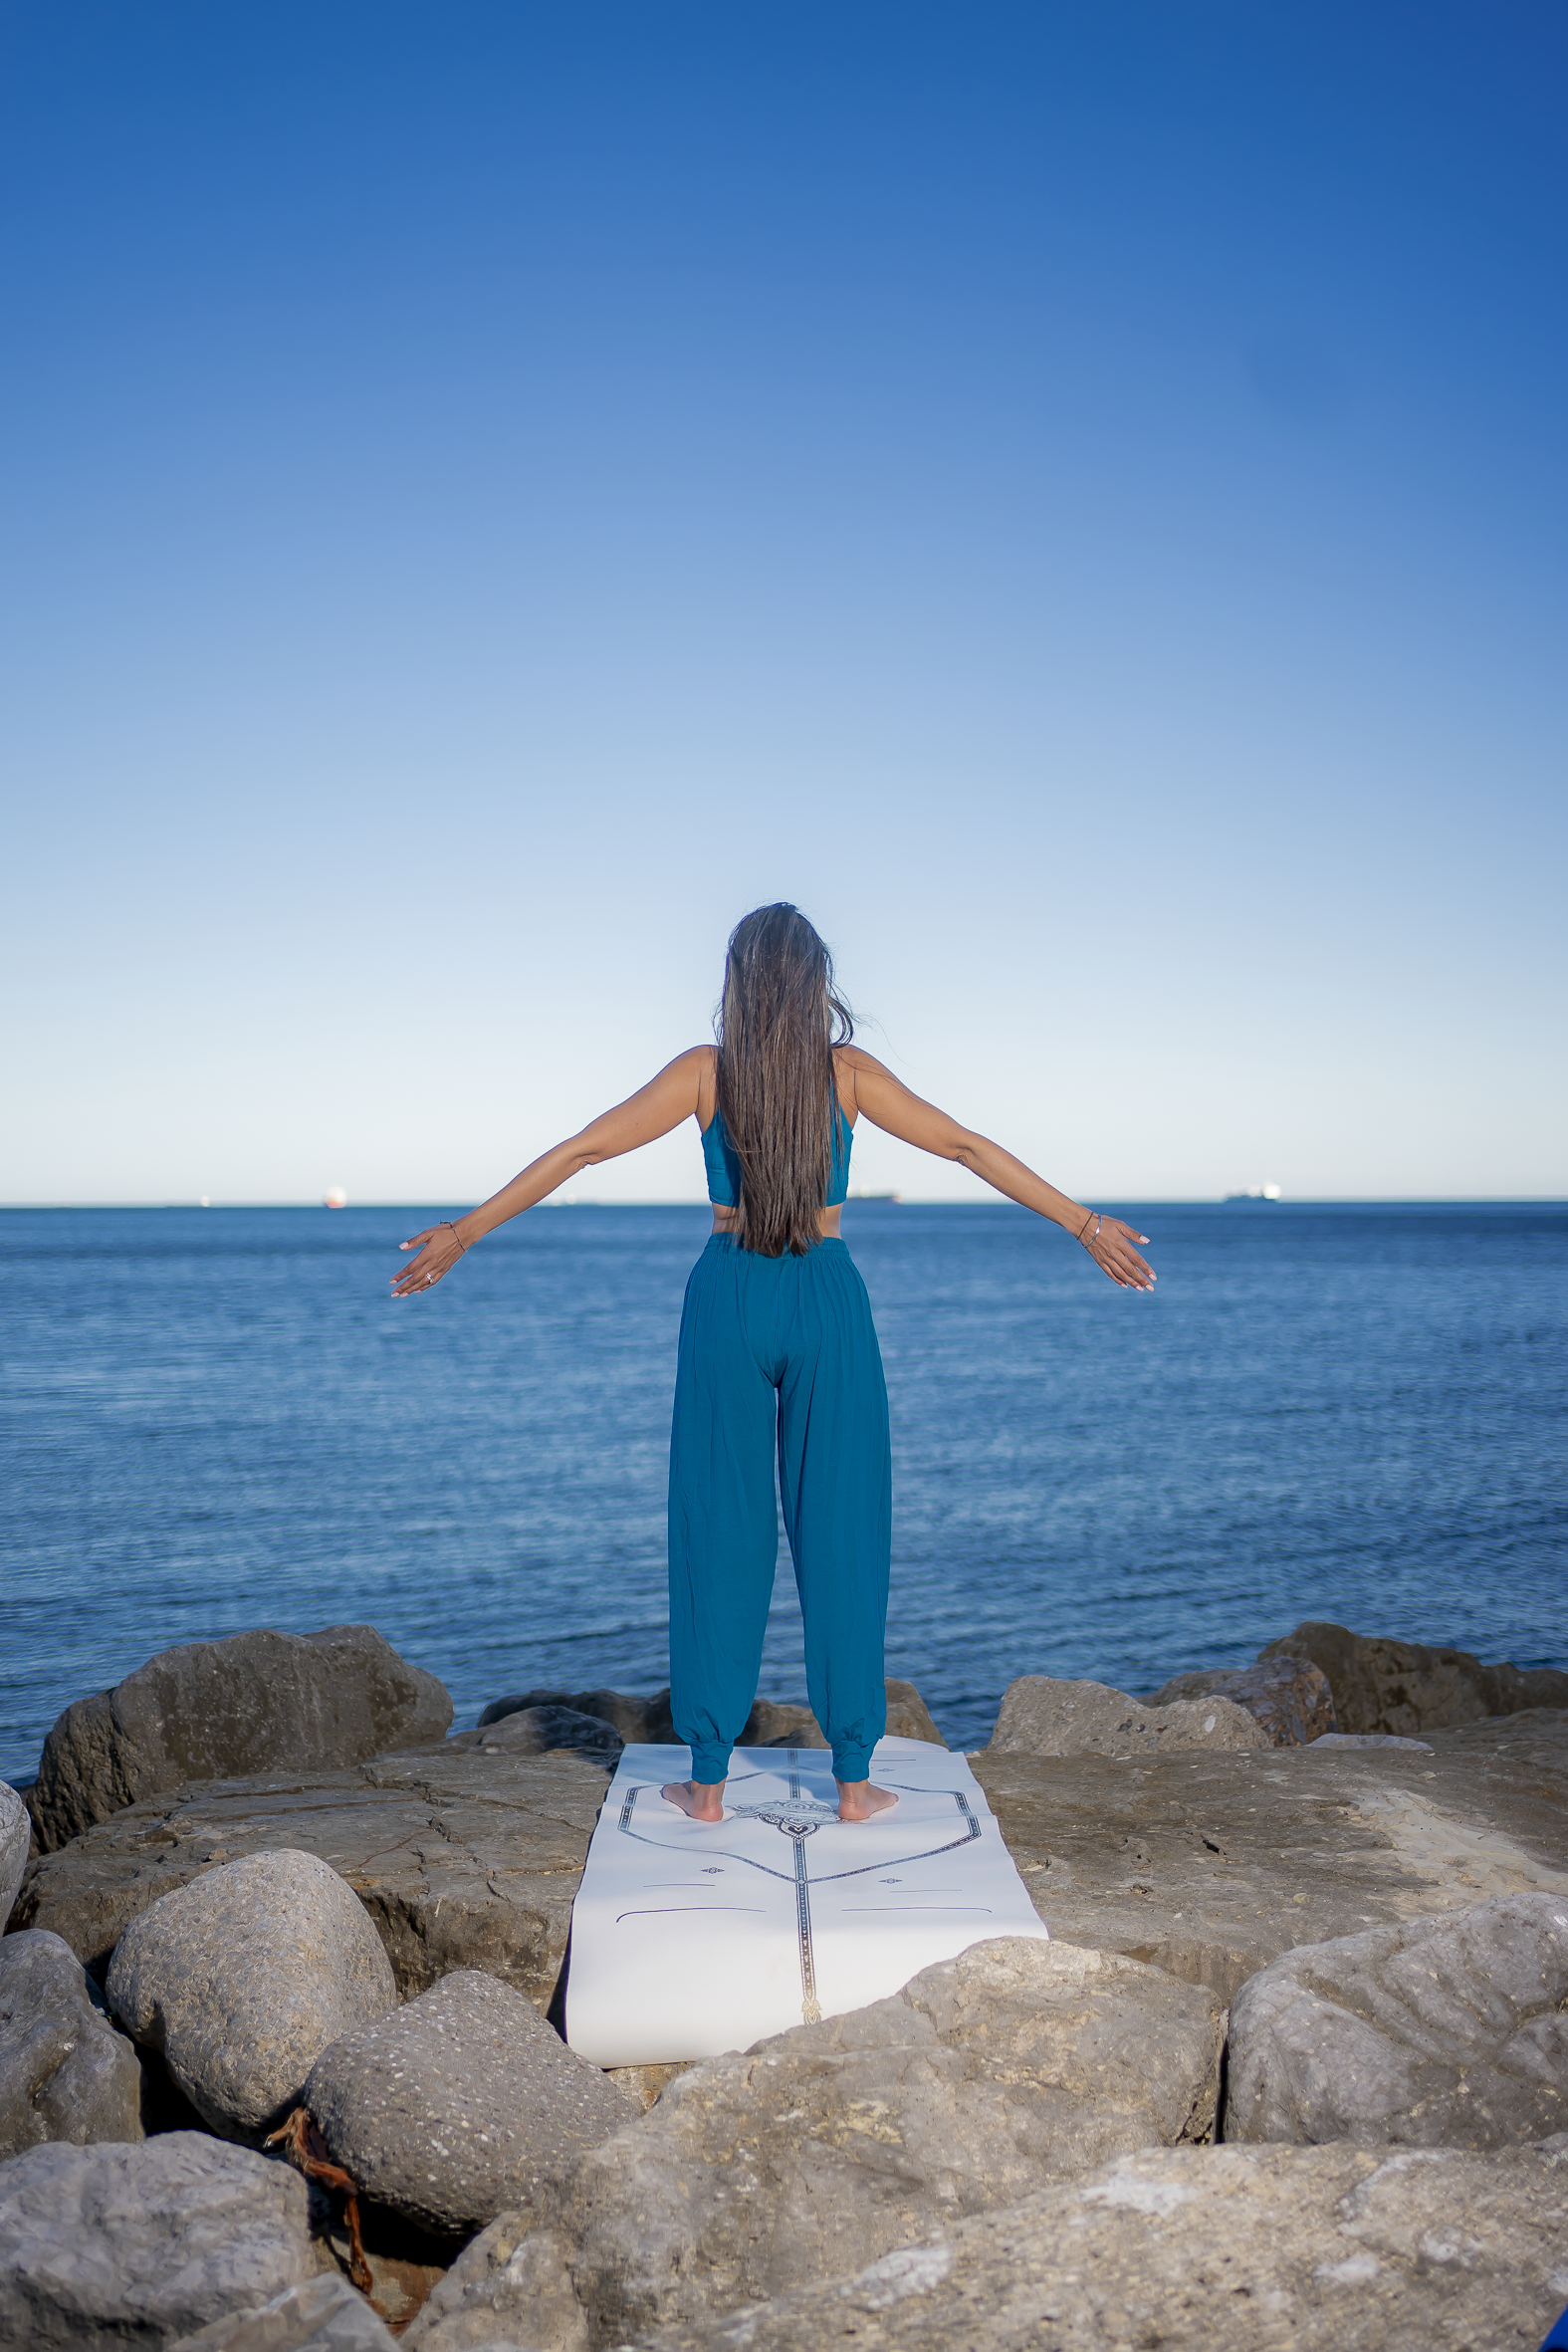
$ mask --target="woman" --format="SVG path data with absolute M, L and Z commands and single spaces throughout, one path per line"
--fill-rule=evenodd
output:
M 662 1793 L 697 1822 L 719 1822 L 731 1750 L 754 1703 L 777 1559 L 774 1453 L 803 1616 L 808 1700 L 831 1745 L 841 1820 L 864 1821 L 898 1801 L 868 1779 L 870 1754 L 885 1728 L 883 1645 L 890 1562 L 890 1461 L 886 1392 L 867 1293 L 838 1233 L 854 1128 L 861 1115 L 900 1139 L 973 1170 L 1003 1194 L 1068 1230 L 1116 1285 L 1148 1291 L 1156 1279 L 1134 1245 L 1147 1238 L 1068 1199 L 999 1146 L 912 1094 L 884 1065 L 855 1045 L 825 944 L 794 906 L 777 903 L 746 916 L 730 939 L 717 1045 L 688 1050 L 628 1100 L 538 1159 L 481 1207 L 401 1245 L 420 1254 L 392 1285 L 403 1297 L 434 1286 L 475 1241 L 592 1166 L 653 1141 L 694 1115 L 703 1143 L 715 1229 L 687 1285 L 679 1344 L 669 1487 L 671 1709 L 678 1736 L 692 1749 L 692 1777 Z

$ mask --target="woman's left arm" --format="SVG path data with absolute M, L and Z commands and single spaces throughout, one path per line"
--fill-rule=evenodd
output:
M 1008 1198 L 1061 1226 L 1082 1244 L 1107 1277 L 1121 1287 L 1151 1290 L 1157 1278 L 1134 1245 L 1149 1240 L 1116 1218 L 1102 1216 L 1066 1196 L 992 1139 L 965 1128 L 945 1112 L 912 1092 L 884 1065 L 856 1046 L 839 1050 L 851 1072 L 856 1107 L 878 1127 L 934 1155 L 962 1164 Z

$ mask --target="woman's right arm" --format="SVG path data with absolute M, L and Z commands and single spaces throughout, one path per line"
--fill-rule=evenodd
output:
M 678 1057 L 631 1097 L 597 1117 L 577 1135 L 559 1143 L 527 1166 L 495 1195 L 456 1221 L 424 1230 L 399 1246 L 420 1253 L 392 1282 L 394 1295 L 405 1296 L 433 1286 L 472 1244 L 516 1215 L 536 1205 L 585 1169 L 625 1154 L 668 1133 L 697 1111 L 699 1087 L 713 1049 L 699 1046 Z
M 1100 1216 L 1060 1192 L 1002 1146 L 980 1133 L 965 1129 L 947 1113 L 913 1093 L 886 1066 L 858 1047 L 839 1048 L 839 1056 L 852 1074 L 855 1105 L 874 1125 L 932 1154 L 964 1165 L 1007 1197 L 1052 1221 L 1079 1240 L 1106 1276 L 1120 1287 L 1151 1290 L 1157 1278 L 1134 1245 L 1148 1240 L 1117 1219 Z

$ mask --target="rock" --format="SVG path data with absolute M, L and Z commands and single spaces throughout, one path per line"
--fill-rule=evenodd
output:
M 141 2116 L 142 2072 L 134 2051 L 95 2004 L 84 1968 L 62 1939 L 47 1933 L 25 1931 L 0 1940 L 0 2160 L 43 2142 L 137 2142 L 144 2136 Z
M 479 1715 L 481 1731 L 519 1713 L 545 1708 L 562 1709 L 612 1725 L 624 1743 L 677 1744 L 667 1687 L 646 1700 L 607 1690 L 567 1693 L 555 1690 L 534 1690 L 490 1703 Z M 808 1706 L 758 1698 L 737 1744 L 743 1747 L 791 1746 L 820 1749 L 828 1745 Z M 913 1684 L 887 1677 L 888 1734 L 946 1745 Z M 568 1738 L 552 1744 L 569 1748 L 579 1745 Z M 471 1745 L 473 1735 L 458 1735 L 458 1741 Z
M 4 1932 L 27 1866 L 32 1833 L 31 1818 L 21 1796 L 10 1784 L 0 1780 L 0 1936 Z
M 339 2275 L 328 2273 L 291 2288 L 261 2307 L 216 2320 L 180 2341 L 173 2352 L 388 2352 L 397 2341 L 365 2296 Z
M 17 1907 L 18 1924 L 51 1928 L 102 1978 L 124 1927 L 164 1893 L 243 1855 L 284 1848 L 320 1854 L 350 1886 L 376 1926 L 403 1999 L 415 1996 L 455 1969 L 478 1966 L 514 1985 L 544 2009 L 556 1996 L 567 1943 L 572 1901 L 605 1785 L 603 1768 L 565 1756 L 526 1757 L 458 1752 L 447 1742 L 340 1772 L 199 1784 L 128 1809 L 59 1852 L 33 1861 Z
M 1332 1688 L 1338 1729 L 1346 1733 L 1389 1733 L 1412 1736 L 1532 1708 L 1568 1709 L 1568 1674 L 1547 1668 L 1521 1670 L 1509 1664 L 1487 1665 L 1459 1650 L 1357 1635 L 1337 1624 L 1307 1621 L 1259 1653 L 1259 1664 L 1280 1655 L 1309 1658 L 1324 1672 Z
M 500 2218 L 469 2243 L 402 2335 L 407 2352 L 500 2352 L 503 2347 L 526 2344 L 530 2352 L 589 2352 L 588 2323 L 568 2275 L 568 2244 L 559 2231 L 535 2228 L 532 2214 L 510 2214 Z
M 137 1800 L 204 1778 L 345 1765 L 441 1737 L 452 1720 L 451 1700 L 436 1678 L 407 1663 L 369 1626 L 342 1626 L 305 1638 L 266 1630 L 161 1651 L 115 1687 L 68 1707 L 48 1736 L 28 1804 L 45 1853 Z
M 1525 1890 L 1568 1894 L 1568 1715 L 1536 1713 L 1433 1735 L 1434 1754 L 1392 1749 L 1285 1748 L 1251 1753 L 1032 1758 L 985 1751 L 972 1762 L 1037 1909 L 1055 1936 L 1153 1962 L 1230 1999 L 1244 1981 L 1289 1949 Z
M 1225 2135 L 1229 2140 L 1492 2148 L 1546 2138 L 1568 2125 L 1568 1899 L 1521 1893 L 1461 1912 L 1295 1949 L 1242 1986 L 1232 2012 Z
M 456 1749 L 529 1755 L 566 1752 L 613 1766 L 625 1745 L 619 1733 L 606 1720 L 552 1703 L 515 1710 L 474 1731 L 453 1735 L 449 1744 Z
M 1207 1670 L 1180 1674 L 1150 1696 L 1146 1704 L 1155 1709 L 1180 1701 L 1222 1695 L 1245 1710 L 1264 1728 L 1274 1746 L 1305 1745 L 1337 1729 L 1332 1690 L 1325 1674 L 1309 1660 L 1281 1655 L 1265 1657 L 1244 1670 Z
M 166 1895 L 133 1922 L 116 1949 L 106 1987 L 108 2002 L 131 2033 L 160 2051 L 177 2086 L 213 2130 L 231 2138 L 252 2139 L 281 2123 L 298 2102 L 313 2061 L 330 2041 L 396 2004 L 393 1973 L 370 1919 L 339 1876 L 316 1856 L 277 1850 L 227 1864 Z
M 1338 2147 L 1151 2150 L 1123 2159 L 1091 2179 L 1044 2191 L 1011 2209 L 958 2222 L 846 2278 L 807 2288 L 733 2317 L 666 2329 L 646 2341 L 654 2352 L 1124 2352 L 1157 2345 L 1164 2352 L 1532 2352 L 1564 2300 L 1561 2157 L 1530 2151 L 1384 2156 Z
M 572 2241 L 571 2276 L 600 2344 L 706 2311 L 728 2310 L 884 2252 L 960 2214 L 1011 2203 L 1023 2192 L 1139 2147 L 1207 2135 L 1213 2124 L 1224 2016 L 1217 2000 L 1153 1968 L 1061 1944 L 1003 1938 L 920 1973 L 897 1997 L 765 2040 L 746 2053 L 703 2061 L 675 2081 L 650 2113 L 595 2149 L 537 2210 Z
M 1392 1734 L 1344 1734 L 1331 1732 L 1320 1735 L 1313 1745 L 1329 1750 L 1342 1749 L 1398 1748 L 1429 1755 L 1436 1752 L 1429 1743 Z
M 165 2346 L 223 2315 L 256 2307 L 309 2278 L 313 2265 L 305 2182 L 285 2165 L 196 2133 L 176 2132 L 134 2146 L 46 2144 L 0 2165 L 0 2344 L 41 2352 L 56 2346 L 80 2352 L 130 2345 Z
M 1006 1692 L 988 1753 L 1061 1756 L 1091 1753 L 1118 1755 L 1199 1748 L 1232 1751 L 1270 1747 L 1269 1735 L 1246 1710 L 1224 1698 L 1192 1700 L 1158 1708 L 1096 1683 L 1030 1675 L 1015 1680 Z
M 479 1971 L 451 1975 L 414 2001 L 334 2041 L 316 2060 L 302 2095 L 332 2154 L 369 2198 L 432 2231 L 468 2233 L 532 2198 L 538 2186 L 636 2115 L 633 2101 L 567 2048 L 524 1996 Z

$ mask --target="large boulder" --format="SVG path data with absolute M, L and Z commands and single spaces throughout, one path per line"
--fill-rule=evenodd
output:
M 1025 1939 L 999 1939 L 921 1973 L 894 1998 L 764 2040 L 747 2053 L 708 2060 L 676 2078 L 650 2113 L 594 2150 L 535 2210 L 572 2241 L 571 2273 L 598 2343 L 614 2343 L 679 2318 L 728 2309 L 848 2268 L 966 2213 L 1010 2203 L 1045 2180 L 1076 2174 L 1129 2149 L 1207 2135 L 1213 2124 L 1224 2016 L 1217 1999 L 1156 1970 L 1099 1952 Z
M 1199 1670 L 1180 1674 L 1149 1696 L 1147 1704 L 1156 1709 L 1181 1701 L 1221 1696 L 1243 1708 L 1262 1726 L 1274 1746 L 1305 1745 L 1338 1729 L 1333 1697 L 1327 1676 L 1309 1659 L 1280 1655 L 1264 1657 L 1243 1670 Z
M 647 2352 L 1115 2352 L 1158 2346 L 1161 2352 L 1532 2352 L 1564 2303 L 1562 2219 L 1565 2172 L 1561 2151 L 1384 2156 L 1341 2147 L 1147 2150 L 1084 2181 L 1046 2190 L 1009 2210 L 956 2222 L 848 2276 L 805 2288 L 735 2316 L 710 2316 L 648 2338 Z
M 262 2305 L 312 2274 L 307 2185 L 287 2166 L 194 2132 L 174 2132 L 132 2146 L 50 2143 L 0 2165 L 0 2343 L 37 2352 L 107 2352 L 126 2346 L 167 2347 L 215 2318 Z
M 95 2000 L 83 1966 L 60 1937 L 35 1930 L 0 1939 L 0 2160 L 44 2142 L 135 2142 L 142 2138 L 142 2068 L 130 2043 L 112 2026 Z
M 390 2352 L 397 2341 L 367 2298 L 337 2273 L 326 2273 L 288 2290 L 258 2309 L 235 2313 L 214 2321 L 180 2341 L 173 2352 Z
M 1335 1623 L 1308 1621 L 1259 1653 L 1259 1664 L 1281 1656 L 1310 1659 L 1326 1676 L 1332 1690 L 1338 1730 L 1345 1733 L 1390 1733 L 1413 1736 L 1530 1709 L 1568 1709 L 1568 1673 L 1549 1668 L 1522 1670 L 1508 1663 L 1488 1665 L 1460 1650 L 1356 1634 Z
M 525 1997 L 480 1971 L 451 1975 L 416 2000 L 332 2042 L 312 2067 L 302 2095 L 332 2154 L 370 2199 L 433 2232 L 468 2233 L 532 2198 L 538 2186 L 633 2118 L 636 2106 L 600 2072 L 571 2053 Z
M 570 2279 L 568 2242 L 560 2231 L 538 2228 L 533 2213 L 505 2214 L 470 2242 L 407 2326 L 401 2341 L 409 2352 L 502 2352 L 502 2348 L 527 2345 L 529 2352 L 589 2352 L 589 2324 Z
M 369 1626 L 339 1626 L 306 1637 L 263 1630 L 161 1651 L 113 1688 L 68 1707 L 48 1736 L 28 1803 L 45 1853 L 135 1801 L 199 1779 L 346 1765 L 443 1737 L 453 1717 L 450 1697 L 436 1678 L 406 1662 Z
M 1223 1697 L 1182 1701 L 1159 1707 L 1097 1683 L 1029 1675 L 1011 1682 L 1005 1694 L 988 1753 L 1060 1756 L 1094 1753 L 1119 1756 L 1190 1749 L 1229 1751 L 1259 1749 L 1272 1745 L 1269 1735 L 1247 1710 Z
M 1568 2126 L 1568 1900 L 1537 1892 L 1498 1898 L 1466 1911 L 1295 1949 L 1242 1986 L 1232 2016 L 1225 2136 L 1228 2140 L 1491 2148 L 1545 2138 Z
M 551 2004 L 560 1980 L 576 1887 L 605 1787 L 604 1765 L 560 1753 L 542 1756 L 463 1752 L 446 1740 L 343 1771 L 265 1775 L 236 1782 L 202 1782 L 129 1808 L 61 1850 L 31 1863 L 15 1913 L 19 1925 L 53 1929 L 101 1979 L 126 1926 L 166 1892 L 244 1855 L 284 1848 L 318 1854 L 348 1884 L 372 1921 L 391 1962 L 400 1997 L 411 1998 L 455 1970 L 477 1966 L 515 1986 L 543 2009 Z
M 9 1783 L 0 1780 L 0 1936 L 5 1930 L 28 1862 L 32 1833 L 31 1818 L 21 1796 Z
M 551 1701 L 512 1710 L 473 1730 L 452 1736 L 449 1745 L 456 1750 L 533 1755 L 566 1752 L 613 1767 L 625 1744 L 610 1721 Z
M 373 1925 L 347 1886 L 328 1864 L 306 1853 L 276 1850 L 222 1866 L 162 1898 L 133 1922 L 116 1949 L 105 1989 L 110 2005 L 132 2034 L 161 2053 L 178 2088 L 215 2133 L 249 2141 L 276 2127 L 299 2101 L 311 2066 L 326 2044 L 395 2005 L 396 1990 L 391 1968 Z

